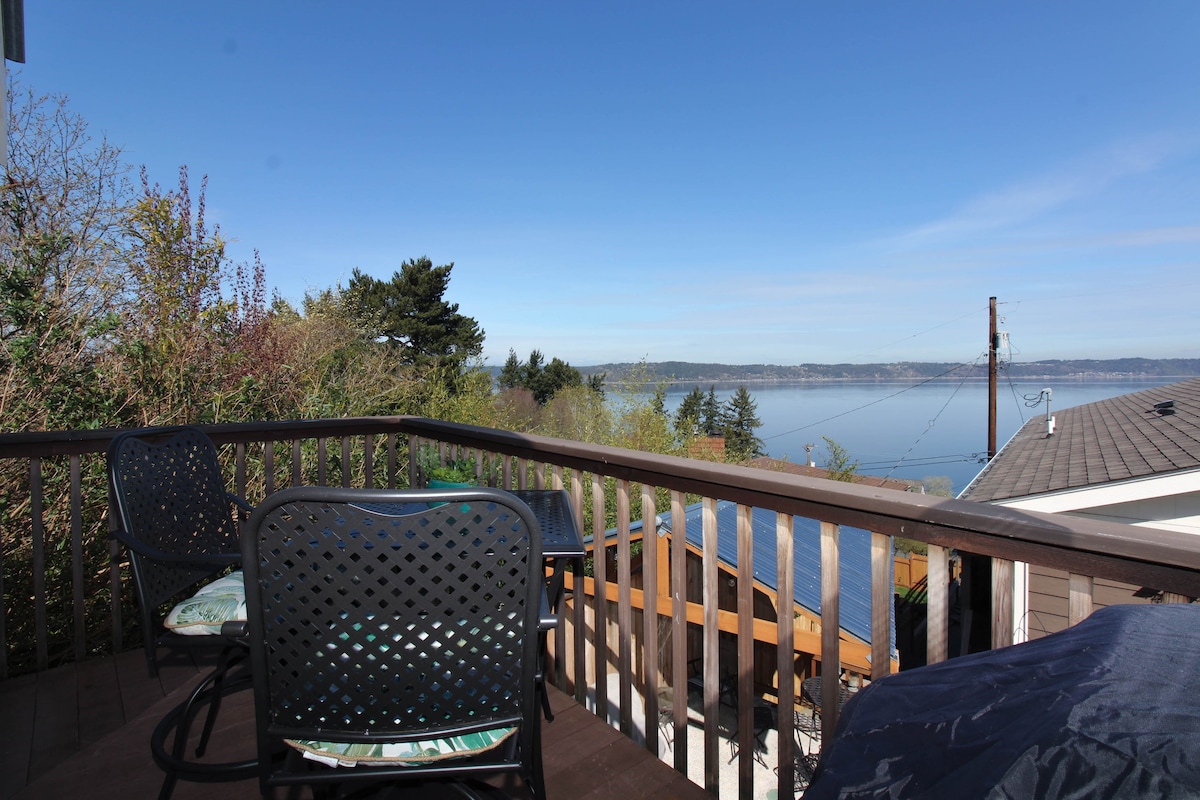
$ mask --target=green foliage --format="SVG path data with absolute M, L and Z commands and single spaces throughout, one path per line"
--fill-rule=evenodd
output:
M 401 363 L 429 367 L 456 367 L 481 353 L 485 334 L 474 319 L 458 313 L 459 304 L 446 302 L 443 298 L 447 289 L 453 264 L 435 267 L 427 257 L 404 262 L 400 270 L 387 282 L 367 276 L 358 269 L 354 269 L 346 294 L 361 329 L 368 338 L 385 340 L 397 349 Z
M 926 476 L 923 480 L 924 492 L 929 495 L 944 497 L 953 497 L 953 482 L 951 478 L 947 476 Z
M 710 389 L 701 406 L 701 412 L 704 428 L 704 433 L 708 435 L 723 433 L 725 425 L 724 407 L 717 398 L 714 387 L 710 385 Z
M 608 403 L 614 412 L 612 441 L 606 443 L 632 449 L 665 454 L 683 454 L 684 444 L 675 433 L 669 417 L 663 408 L 661 398 L 666 388 L 665 381 L 652 382 L 646 370 L 628 372 L 625 378 L 616 385 L 614 392 Z M 656 403 L 653 397 L 659 397 L 660 401 Z
M 677 433 L 685 439 L 693 437 L 707 435 L 708 431 L 702 422 L 704 415 L 705 394 L 697 385 L 684 398 L 676 411 L 674 422 Z
M 190 193 L 187 167 L 180 169 L 178 189 L 164 191 L 142 172 L 143 195 L 129 213 L 126 225 L 128 245 L 124 255 L 129 296 L 122 313 L 121 333 L 106 371 L 110 381 L 119 386 L 141 424 L 229 421 L 256 416 L 270 418 L 293 410 L 296 398 L 285 361 L 289 356 L 276 333 L 265 299 L 265 270 L 257 257 L 253 268 L 232 265 L 225 256 L 225 245 L 219 231 L 208 232 L 205 219 L 206 180 L 194 205 Z
M 9 158 L 7 179 L 0 189 L 0 374 L 0 419 L 5 430 L 38 430 L 50 428 L 96 428 L 120 421 L 122 400 L 100 377 L 96 366 L 114 326 L 121 289 L 119 265 L 115 255 L 120 239 L 120 225 L 129 203 L 128 169 L 120 160 L 120 150 L 103 139 L 93 141 L 86 122 L 68 109 L 65 99 L 39 96 L 14 84 L 9 93 Z
M 928 555 L 928 544 L 922 541 L 900 537 L 895 537 L 893 541 L 894 543 L 894 548 L 897 553 L 909 553 L 921 555 Z
M 755 430 L 763 424 L 757 416 L 757 405 L 744 384 L 739 386 L 726 405 L 724 416 L 727 460 L 734 461 L 744 461 L 763 454 L 763 442 L 755 434 Z
M 827 456 L 824 467 L 829 474 L 830 479 L 854 483 L 860 462 L 851 462 L 848 453 L 844 447 L 829 437 L 822 437 L 826 444 Z
M 457 483 L 474 484 L 478 480 L 477 463 L 474 458 L 462 457 L 443 460 L 438 449 L 431 445 L 422 445 L 418 453 L 418 460 L 422 472 L 427 480 L 436 480 L 448 483 Z
M 503 389 L 509 389 L 521 386 L 523 376 L 521 363 L 514 350 L 510 349 L 506 362 L 498 376 L 497 381 L 499 387 Z
M 545 406 L 557 393 L 565 388 L 584 385 L 582 374 L 566 362 L 556 357 L 543 367 L 544 357 L 540 350 L 534 349 L 527 362 L 521 362 L 511 349 L 508 358 L 498 377 L 498 385 L 505 389 L 524 389 L 530 392 L 538 406 Z M 603 376 L 592 375 L 587 385 L 595 391 L 602 391 Z

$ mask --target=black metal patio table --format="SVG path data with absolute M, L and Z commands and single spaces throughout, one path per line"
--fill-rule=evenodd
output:
M 528 490 L 530 489 L 509 491 L 529 506 L 541 528 L 543 559 L 551 564 L 553 569 L 548 592 L 551 610 L 558 613 L 565 591 L 565 573 L 568 563 L 576 574 L 582 573 L 586 551 L 576 523 L 570 495 L 563 489 Z

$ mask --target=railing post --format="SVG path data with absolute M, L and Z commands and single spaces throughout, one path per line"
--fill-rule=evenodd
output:
M 927 581 L 928 593 L 926 631 L 926 663 L 931 664 L 945 661 L 948 655 L 948 625 L 949 621 L 948 594 L 949 583 L 948 552 L 944 547 L 931 544 L 928 547 L 928 577 Z

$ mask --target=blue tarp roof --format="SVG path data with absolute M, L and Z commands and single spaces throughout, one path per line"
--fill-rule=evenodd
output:
M 870 533 L 864 530 L 842 526 L 839 539 L 840 595 L 839 600 L 841 629 L 865 643 L 871 642 L 871 594 Z M 817 520 L 796 516 L 794 520 L 794 601 L 816 616 L 821 612 L 820 571 L 820 525 Z M 756 582 L 777 591 L 776 533 L 776 512 L 754 507 L 752 518 L 753 544 L 753 573 Z M 736 532 L 737 503 L 719 500 L 717 507 L 718 560 L 735 570 L 738 563 Z M 702 503 L 685 508 L 687 541 L 697 548 L 703 550 Z M 671 512 L 659 514 L 663 530 L 672 531 Z M 894 622 L 890 637 L 893 652 L 895 639 Z M 641 531 L 640 521 L 630 527 L 635 531 Z

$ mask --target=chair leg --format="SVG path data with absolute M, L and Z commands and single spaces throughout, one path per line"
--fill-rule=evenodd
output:
M 542 746 L 541 725 L 538 721 L 533 736 L 534 741 L 532 757 L 532 777 L 530 789 L 536 800 L 543 800 L 547 797 L 545 788 L 542 753 Z
M 163 783 L 160 789 L 158 800 L 169 800 L 177 781 L 176 775 L 172 772 L 168 772 L 164 777 Z
M 554 718 L 547 693 L 545 689 L 547 671 L 546 667 L 549 662 L 548 653 L 548 633 L 540 630 L 539 635 L 540 640 L 538 674 L 536 681 L 541 698 L 542 711 L 546 720 L 552 722 Z
M 224 692 L 226 678 L 230 670 L 237 666 L 246 657 L 246 652 L 242 647 L 224 649 L 220 654 L 217 666 L 212 676 L 212 688 L 207 715 L 195 753 L 196 757 L 203 757 L 214 726 L 216 717 L 219 710 Z
M 159 795 L 160 800 L 169 800 L 177 780 L 202 781 L 235 781 L 252 778 L 258 769 L 257 758 L 234 762 L 207 764 L 189 762 L 184 759 L 190 727 L 196 715 L 196 704 L 215 701 L 213 686 L 215 676 L 211 674 L 202 680 L 185 701 L 167 713 L 156 726 L 151 736 L 150 748 L 153 761 L 166 773 Z M 239 675 L 234 680 L 227 676 L 223 679 L 222 692 L 249 688 L 248 677 Z M 174 730 L 174 739 L 168 751 L 166 740 Z

